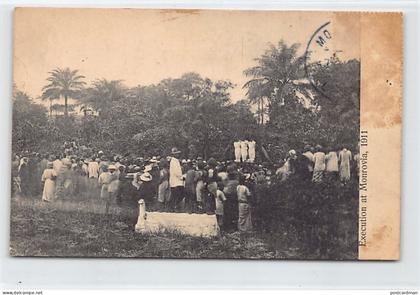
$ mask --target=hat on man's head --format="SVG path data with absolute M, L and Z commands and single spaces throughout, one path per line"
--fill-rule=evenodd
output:
M 152 165 L 146 165 L 144 169 L 144 171 L 145 173 L 151 171 L 152 169 Z
M 108 170 L 116 170 L 116 166 L 114 165 L 109 165 L 108 168 Z
M 150 182 L 152 179 L 152 175 L 150 173 L 146 172 L 144 173 L 140 176 L 140 180 L 144 182 Z
M 177 155 L 181 153 L 181 151 L 180 151 L 175 147 L 174 146 L 171 150 L 171 154 L 173 155 Z

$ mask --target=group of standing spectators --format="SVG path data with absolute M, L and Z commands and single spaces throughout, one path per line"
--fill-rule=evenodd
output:
M 90 195 L 96 191 L 105 203 L 105 212 L 108 213 L 111 205 L 136 207 L 139 200 L 144 199 L 148 210 L 216 215 L 219 226 L 222 231 L 253 231 L 253 206 L 258 198 L 255 187 L 262 184 L 269 185 L 273 182 L 283 182 L 296 177 L 315 184 L 337 181 L 344 185 L 350 181 L 352 170 L 358 175 L 358 154 L 353 156 L 345 146 L 337 152 L 331 148 L 324 149 L 319 144 L 313 148 L 307 144 L 301 152 L 290 150 L 285 159 L 277 163 L 261 162 L 263 163 L 240 162 L 236 159 L 221 162 L 213 158 L 182 159 L 180 150 L 174 147 L 167 157 L 156 156 L 148 158 L 136 157 L 123 157 L 115 154 L 91 151 L 89 156 L 83 155 L 75 144 L 65 143 L 64 153 L 55 155 L 26 154 L 20 157 L 15 154 L 12 164 L 13 189 L 15 193 L 27 196 L 42 195 L 42 200 L 47 202 L 73 195 L 83 193 Z
M 311 145 L 305 145 L 303 152 L 299 154 L 294 150 L 289 150 L 287 157 L 284 161 L 281 166 L 276 172 L 280 179 L 284 181 L 293 174 L 297 174 L 302 178 L 306 180 L 310 180 L 314 183 L 318 183 L 339 181 L 344 185 L 350 181 L 352 175 L 358 178 L 359 172 L 359 164 L 360 158 L 358 152 L 353 156 L 350 150 L 344 146 L 340 149 L 336 150 L 330 147 L 324 148 L 320 145 L 316 145 L 314 149 Z

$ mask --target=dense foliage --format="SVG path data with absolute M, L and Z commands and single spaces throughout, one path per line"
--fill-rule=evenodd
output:
M 251 79 L 243 87 L 247 89 L 247 97 L 233 103 L 229 92 L 235 85 L 228 81 L 213 81 L 196 73 L 187 73 L 178 78 L 169 78 L 153 85 L 142 85 L 132 88 L 127 87 L 119 80 L 96 79 L 86 88 L 84 78 L 75 70 L 57 68 L 50 72 L 41 98 L 50 100 L 50 109 L 36 103 L 24 93 L 15 89 L 13 97 L 13 151 L 18 152 L 26 150 L 37 150 L 43 152 L 58 152 L 63 140 L 75 140 L 94 148 L 122 154 L 131 153 L 149 156 L 167 153 L 173 145 L 182 150 L 185 157 L 195 157 L 199 155 L 204 157 L 233 158 L 232 144 L 234 140 L 251 138 L 265 148 L 272 159 L 282 156 L 290 148 L 300 149 L 306 143 L 328 146 L 346 145 L 353 149 L 357 144 L 359 128 L 359 62 L 355 60 L 341 61 L 335 57 L 327 64 L 312 64 L 308 67 L 314 83 L 321 83 L 328 96 L 316 91 L 305 77 L 304 58 L 297 55 L 298 43 L 289 47 L 282 41 L 276 46 L 272 45 L 262 56 L 256 59 L 256 66 L 243 71 Z M 63 106 L 51 103 L 60 97 L 66 99 Z M 80 105 L 71 105 L 66 101 L 70 98 L 77 100 Z M 258 158 L 263 161 L 267 160 L 258 149 Z

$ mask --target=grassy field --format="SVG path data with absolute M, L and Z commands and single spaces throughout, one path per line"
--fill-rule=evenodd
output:
M 153 235 L 143 235 L 134 232 L 134 226 L 137 216 L 134 210 L 117 214 L 115 209 L 112 214 L 95 213 L 59 208 L 61 204 L 50 204 L 37 201 L 17 199 L 13 201 L 10 253 L 14 256 L 55 256 L 76 257 L 80 256 L 101 257 L 194 258 L 274 258 L 276 254 L 268 250 L 266 244 L 260 239 L 252 235 L 247 235 L 236 233 L 229 234 L 215 238 L 204 238 L 185 236 L 175 232 L 164 232 Z
M 11 222 L 10 255 L 16 256 L 93 257 L 135 257 L 158 258 L 213 258 L 280 259 L 334 259 L 345 260 L 357 258 L 357 246 L 357 234 L 353 233 L 357 228 L 357 221 L 350 219 L 343 222 L 344 226 L 351 225 L 351 235 L 326 236 L 321 226 L 315 234 L 317 236 L 323 234 L 322 238 L 328 242 L 325 254 L 320 254 L 319 249 L 311 247 L 312 242 L 302 240 L 300 230 L 289 226 L 287 222 L 274 222 L 275 229 L 267 231 L 261 230 L 246 234 L 237 232 L 233 233 L 226 233 L 214 238 L 205 238 L 186 236 L 176 232 L 163 232 L 156 234 L 139 234 L 134 231 L 134 226 L 137 220 L 138 208 L 120 207 L 113 204 L 109 214 L 105 214 L 105 204 L 97 197 L 78 194 L 50 203 L 41 202 L 40 197 L 31 198 L 21 197 L 13 197 L 11 204 Z M 342 220 L 349 208 L 344 208 L 337 212 L 338 219 Z

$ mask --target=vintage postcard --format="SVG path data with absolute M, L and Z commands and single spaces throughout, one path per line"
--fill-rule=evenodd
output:
M 355 260 L 399 260 L 400 228 L 400 185 L 403 17 L 402 13 L 208 10 L 17 8 L 14 14 L 12 169 L 10 252 L 11 256 L 268 259 Z

